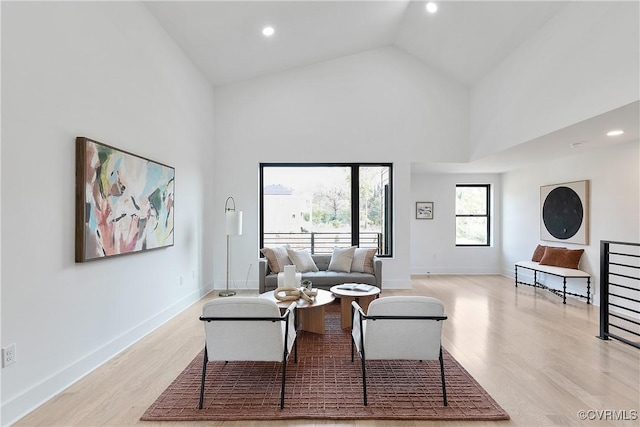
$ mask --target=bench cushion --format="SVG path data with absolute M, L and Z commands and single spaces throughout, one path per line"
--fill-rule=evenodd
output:
M 539 243 L 533 253 L 531 261 L 538 262 L 541 260 L 544 254 L 546 247 L 546 246 L 540 245 Z
M 532 261 L 521 261 L 514 264 L 521 267 L 539 271 L 563 277 L 590 277 L 590 274 L 584 271 L 577 269 L 573 269 L 561 267 L 545 265 L 541 265 L 540 263 Z
M 564 248 L 548 247 L 544 250 L 544 254 L 540 261 L 540 265 L 544 265 L 568 268 L 571 269 L 577 269 L 582 255 L 584 251 L 583 249 L 573 250 Z

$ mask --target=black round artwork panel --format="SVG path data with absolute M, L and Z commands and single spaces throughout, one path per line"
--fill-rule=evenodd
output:
M 568 239 L 574 236 L 578 231 L 582 224 L 584 212 L 582 203 L 577 193 L 569 187 L 557 187 L 548 194 L 544 202 L 542 212 L 542 216 L 544 224 L 548 232 L 554 237 L 560 239 Z

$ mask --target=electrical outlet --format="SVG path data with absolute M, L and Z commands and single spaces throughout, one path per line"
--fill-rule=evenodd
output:
M 10 344 L 10 345 L 2 349 L 2 361 L 3 367 L 6 367 L 16 362 L 16 345 L 14 344 Z
M 181 275 L 180 278 L 180 286 L 183 286 L 184 282 L 184 276 Z

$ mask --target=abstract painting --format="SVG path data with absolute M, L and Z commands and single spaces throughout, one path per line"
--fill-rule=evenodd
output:
M 174 244 L 174 205 L 175 169 L 170 167 L 84 137 L 77 137 L 76 142 L 76 241 L 75 258 L 76 262 L 83 262 L 170 246 Z
M 588 245 L 588 233 L 589 219 L 588 198 L 589 180 L 573 182 L 543 186 L 540 189 L 541 212 L 540 231 L 540 238 L 544 240 Z

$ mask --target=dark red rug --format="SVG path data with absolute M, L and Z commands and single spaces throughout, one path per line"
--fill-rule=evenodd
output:
M 367 361 L 368 407 L 363 405 L 360 359 L 350 362 L 350 334 L 340 328 L 339 303 L 327 307 L 326 335 L 303 332 L 298 333 L 298 363 L 293 363 L 293 354 L 287 366 L 285 409 L 279 409 L 281 374 L 280 363 L 249 362 L 210 363 L 207 369 L 204 408 L 199 410 L 198 405 L 203 354 L 198 355 L 147 410 L 140 419 L 148 421 L 319 419 L 400 419 L 429 420 L 506 420 L 510 417 L 452 356 L 444 351 L 445 373 L 449 406 L 443 406 L 439 362 L 389 361 Z

